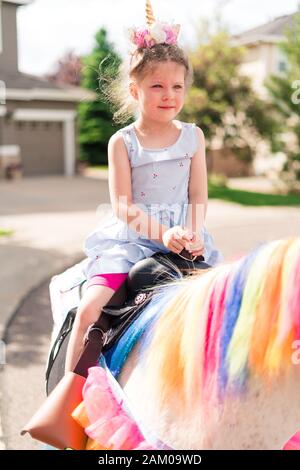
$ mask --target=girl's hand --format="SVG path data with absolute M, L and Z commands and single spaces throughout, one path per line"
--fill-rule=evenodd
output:
M 204 251 L 204 243 L 202 238 L 200 234 L 196 232 L 192 232 L 192 231 L 184 227 L 185 237 L 185 239 L 188 239 L 189 241 L 185 246 L 186 250 L 190 252 L 193 256 L 198 256 L 203 255 Z
M 181 252 L 185 247 L 186 249 L 186 245 L 190 240 L 190 238 L 187 232 L 188 231 L 184 229 L 180 226 L 173 226 L 164 233 L 162 238 L 163 240 L 163 244 L 171 251 L 177 254 Z

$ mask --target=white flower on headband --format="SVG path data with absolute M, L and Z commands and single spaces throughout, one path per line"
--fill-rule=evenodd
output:
M 151 36 L 155 41 L 157 43 L 165 43 L 167 39 L 167 34 L 165 30 L 164 31 L 164 27 L 163 23 L 155 22 L 150 27 L 150 32 Z

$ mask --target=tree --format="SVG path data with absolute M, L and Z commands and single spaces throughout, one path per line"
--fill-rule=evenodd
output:
M 285 137 L 283 140 L 284 144 L 284 150 L 287 158 L 280 175 L 282 179 L 286 184 L 287 188 L 290 192 L 295 192 L 300 193 L 300 93 L 300 11 L 300 7 L 298 12 L 294 18 L 294 25 L 286 30 L 285 35 L 285 40 L 278 45 L 285 55 L 288 63 L 286 70 L 281 74 L 277 76 L 273 75 L 266 84 L 274 104 L 276 106 L 278 123 L 281 123 L 281 127 Z
M 80 148 L 80 159 L 88 162 L 93 165 L 100 164 L 107 164 L 107 143 L 112 134 L 116 132 L 116 128 L 112 121 L 112 112 L 103 94 L 99 85 L 99 80 L 105 67 L 107 73 L 112 74 L 116 73 L 121 61 L 118 55 L 114 50 L 114 46 L 107 40 L 107 31 L 102 27 L 96 34 L 95 39 L 96 43 L 91 54 L 83 59 L 82 78 L 81 86 L 96 92 L 98 97 L 95 101 L 81 103 L 79 106 Z
M 76 55 L 73 51 L 70 51 L 58 61 L 55 72 L 47 75 L 48 79 L 53 82 L 60 85 L 66 85 L 79 86 L 81 81 L 82 61 L 80 57 Z
M 208 148 L 211 148 L 213 139 L 217 138 L 223 147 L 230 147 L 238 157 L 246 161 L 251 161 L 259 138 L 268 138 L 271 142 L 273 148 L 277 148 L 278 144 L 277 139 L 278 123 L 272 118 L 272 106 L 258 98 L 252 88 L 250 79 L 240 74 L 240 70 L 244 49 L 240 47 L 233 47 L 228 34 L 224 32 L 219 32 L 191 53 L 190 57 L 194 72 L 194 82 L 188 94 L 185 106 L 181 114 L 183 120 L 196 122 L 203 130 L 206 137 Z

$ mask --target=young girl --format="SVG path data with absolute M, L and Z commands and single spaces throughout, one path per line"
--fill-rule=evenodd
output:
M 184 123 L 175 119 L 182 109 L 192 73 L 190 65 L 183 51 L 177 44 L 178 26 L 155 22 L 152 11 L 147 1 L 147 28 L 132 31 L 131 37 L 136 47 L 132 54 L 130 64 L 128 93 L 132 102 L 136 105 L 139 113 L 137 120 L 114 134 L 108 143 L 109 177 L 109 189 L 114 216 L 88 237 L 85 243 L 85 252 L 89 258 L 87 269 L 88 286 L 79 305 L 68 348 L 66 362 L 66 371 L 73 370 L 82 351 L 84 339 L 88 327 L 98 319 L 102 308 L 110 299 L 115 291 L 125 279 L 131 267 L 138 261 L 152 255 L 158 251 L 179 253 L 185 248 L 194 256 L 203 255 L 207 264 L 214 265 L 219 261 L 220 253 L 214 248 L 212 239 L 203 226 L 207 203 L 207 179 L 205 155 L 205 140 L 202 130 L 194 124 Z M 119 115 L 124 113 L 130 103 L 124 103 Z

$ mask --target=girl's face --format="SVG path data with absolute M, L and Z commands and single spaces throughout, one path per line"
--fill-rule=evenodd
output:
M 171 121 L 181 110 L 184 104 L 185 88 L 185 67 L 172 61 L 169 62 L 159 63 L 152 72 L 149 72 L 140 82 L 132 82 L 130 88 L 132 96 L 138 101 L 140 113 L 148 119 L 163 122 Z

